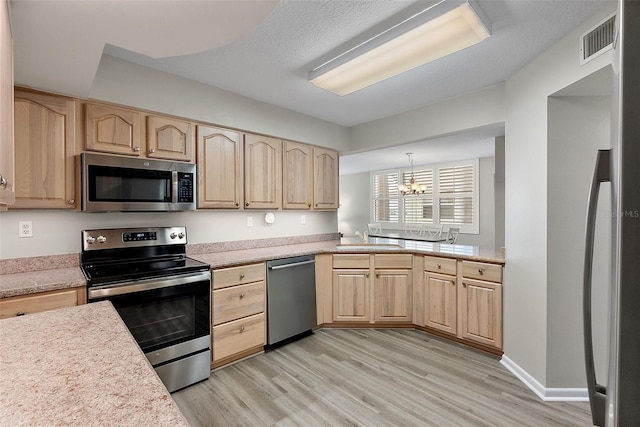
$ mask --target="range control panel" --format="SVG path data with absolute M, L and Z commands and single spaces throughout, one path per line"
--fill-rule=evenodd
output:
M 131 247 L 150 246 L 182 244 L 183 245 L 187 244 L 186 227 L 146 227 L 144 228 L 95 229 L 82 231 L 82 243 L 83 251 L 89 251 L 105 249 L 114 249 Z

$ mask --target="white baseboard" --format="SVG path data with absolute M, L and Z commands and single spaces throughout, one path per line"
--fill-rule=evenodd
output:
M 500 362 L 504 366 L 530 389 L 541 399 L 544 401 L 588 401 L 588 392 L 586 388 L 546 388 L 527 372 L 515 363 L 505 355 L 503 355 Z

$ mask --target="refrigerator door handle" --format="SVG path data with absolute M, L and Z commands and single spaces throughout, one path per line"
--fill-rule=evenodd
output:
M 593 350 L 591 301 L 592 281 L 592 274 L 595 225 L 599 190 L 602 182 L 611 182 L 610 169 L 611 150 L 598 150 L 594 172 L 589 196 L 587 213 L 583 284 L 583 311 L 585 358 L 587 384 L 592 416 L 594 425 L 604 427 L 605 423 L 606 397 L 606 387 L 597 383 L 595 371 Z

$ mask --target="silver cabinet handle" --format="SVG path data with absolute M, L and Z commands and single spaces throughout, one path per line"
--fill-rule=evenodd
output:
M 241 299 L 245 297 L 245 293 L 240 293 L 239 298 Z
M 24 316 L 25 314 L 25 312 L 21 311 L 19 312 L 18 313 L 17 311 L 16 316 Z
M 243 333 L 245 331 L 245 327 L 244 325 L 240 327 L 240 333 Z
M 592 415 L 594 424 L 603 427 L 605 423 L 606 403 L 606 387 L 597 383 L 595 373 L 593 349 L 592 324 L 591 301 L 594 240 L 597 202 L 601 182 L 611 182 L 610 169 L 611 150 L 598 150 L 588 201 L 588 205 L 585 238 L 585 250 L 583 284 L 583 323 L 587 383 Z
M 134 152 L 138 152 L 140 151 L 140 147 L 134 147 L 133 150 Z
M 5 190 L 7 187 L 8 183 L 4 176 L 0 175 L 0 186 L 2 186 Z
M 152 148 L 152 149 L 149 150 L 150 155 L 151 154 L 155 153 L 156 150 Z
M 73 199 L 69 199 L 67 202 L 68 205 L 73 205 L 75 204 L 75 200 Z
M 245 277 L 245 275 L 246 274 L 242 273 L 240 275 L 240 280 L 244 279 Z

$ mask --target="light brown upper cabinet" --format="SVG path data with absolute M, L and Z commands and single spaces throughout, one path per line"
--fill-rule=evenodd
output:
M 306 210 L 311 209 L 312 203 L 312 154 L 313 148 L 308 145 L 287 141 L 283 141 L 283 209 L 289 209 Z
M 6 205 L 13 204 L 15 199 L 14 188 L 14 145 L 13 90 L 13 47 L 7 0 L 0 0 L 0 7 L 0 210 L 6 209 Z
M 334 210 L 338 208 L 338 153 L 333 150 L 315 147 L 314 146 L 313 153 L 314 184 L 313 197 L 313 208 L 317 210 Z
M 199 125 L 197 129 L 198 197 L 198 208 L 218 208 L 239 209 L 242 204 L 242 135 L 238 132 Z
M 149 115 L 147 118 L 147 157 L 190 162 L 194 160 L 195 137 L 194 124 L 185 121 L 164 117 Z
M 143 151 L 141 145 L 144 141 L 143 136 L 144 131 L 141 112 L 106 105 L 87 103 L 85 109 L 86 142 L 85 149 L 89 151 L 95 151 L 134 156 L 140 156 Z
M 15 204 L 10 208 L 37 208 L 54 209 L 75 208 L 75 178 L 74 160 L 75 150 L 75 100 L 63 97 L 46 95 L 16 89 L 14 102 L 15 122 L 15 159 L 16 181 L 15 189 L 16 197 Z
M 281 205 L 282 167 L 282 140 L 251 134 L 245 134 L 245 160 L 244 201 L 246 209 L 279 209 Z

